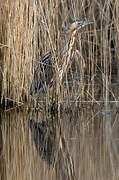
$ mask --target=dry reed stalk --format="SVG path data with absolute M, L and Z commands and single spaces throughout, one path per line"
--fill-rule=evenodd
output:
M 35 40 L 37 32 L 36 13 L 36 8 L 34 3 L 29 3 L 29 1 L 25 1 L 25 3 L 24 3 L 20 1 L 16 1 L 11 4 L 9 0 L 7 3 L 8 5 L 8 17 L 6 34 L 7 38 L 8 50 L 7 54 L 4 55 L 4 70 L 3 75 L 4 73 L 3 89 L 4 95 L 5 97 L 9 97 L 19 102 L 23 100 L 25 96 L 28 98 L 30 84 L 33 77 L 32 64 L 32 59 L 36 59 L 36 55 L 34 52 L 37 48 L 37 41 Z
M 111 73 L 113 60 L 117 63 L 116 69 L 119 77 L 118 64 L 118 58 L 119 60 L 118 51 L 118 23 L 119 25 L 118 16 L 118 12 L 119 2 L 115 0 L 100 2 L 102 1 L 96 2 L 88 1 L 90 5 L 85 10 L 86 0 L 82 3 L 78 1 L 64 3 L 57 0 L 47 1 L 30 1 L 26 0 L 25 2 L 20 0 L 11 2 L 10 0 L 6 1 L 2 0 L 0 6 L 1 6 L 0 15 L 2 15 L 0 19 L 2 25 L 2 29 L 0 26 L 0 43 L 6 45 L 1 49 L 6 48 L 4 55 L 3 62 L 4 60 L 3 81 L 2 91 L 4 97 L 8 97 L 15 100 L 19 102 L 23 100 L 26 96 L 29 100 L 29 88 L 31 84 L 33 78 L 34 70 L 34 61 L 38 59 L 38 55 L 45 54 L 47 51 L 56 49 L 58 56 L 57 54 L 55 69 L 56 69 L 57 85 L 56 90 L 58 90 L 59 83 L 63 90 L 62 81 L 63 77 L 65 73 L 67 73 L 68 69 L 71 64 L 73 44 L 75 40 L 72 36 L 72 42 L 70 42 L 66 56 L 62 59 L 64 60 L 61 70 L 58 66 L 61 60 L 60 55 L 62 44 L 60 36 L 66 22 L 78 17 L 82 17 L 86 16 L 94 21 L 94 25 L 95 33 L 92 39 L 93 47 L 89 46 L 84 41 L 83 45 L 83 49 L 82 53 L 86 63 L 87 83 L 87 90 L 96 100 L 95 93 L 95 81 L 94 76 L 98 74 L 96 74 L 96 65 L 99 65 L 103 73 L 104 72 L 108 71 L 109 77 L 110 75 L 109 81 L 111 81 L 112 71 Z M 84 88 L 82 88 L 81 94 L 85 96 L 84 93 Z M 76 87 L 72 87 L 72 97 L 73 95 L 73 91 Z M 77 45 L 77 49 L 80 49 L 80 45 L 81 44 Z M 102 33 L 106 30 L 106 36 Z M 87 99 L 89 98 L 87 94 Z

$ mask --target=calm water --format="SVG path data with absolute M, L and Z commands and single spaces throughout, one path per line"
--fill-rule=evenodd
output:
M 81 107 L 75 107 L 65 109 L 62 113 L 54 116 L 43 111 L 41 112 L 25 111 L 10 111 L 1 114 L 0 145 L 0 175 L 2 180 L 10 179 L 11 180 L 35 180 L 64 179 L 103 180 L 119 179 L 119 110 L 115 104 L 110 104 L 104 108 L 103 105 L 96 105 L 92 109 L 87 103 Z

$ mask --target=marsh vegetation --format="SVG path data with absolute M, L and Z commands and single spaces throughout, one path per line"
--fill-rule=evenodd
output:
M 119 94 L 119 20 L 118 11 L 119 13 L 119 2 L 116 0 L 101 0 L 97 1 L 87 0 L 80 1 L 64 0 L 33 0 L 12 0 L 1 0 L 0 7 L 0 92 L 1 108 L 0 151 L 1 155 L 0 159 L 1 179 L 33 179 L 37 180 L 41 177 L 45 179 L 72 179 L 107 179 L 118 179 L 119 175 L 118 170 L 119 166 L 118 151 L 118 140 L 119 136 L 118 132 Z M 67 25 L 77 19 L 94 23 L 80 29 L 72 34 L 67 34 Z M 50 57 L 51 61 L 46 61 Z

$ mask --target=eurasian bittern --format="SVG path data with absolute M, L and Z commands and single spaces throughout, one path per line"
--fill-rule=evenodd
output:
M 35 93 L 42 92 L 46 91 L 47 85 L 50 85 L 53 77 L 55 68 L 54 68 L 55 66 L 54 65 L 55 55 L 53 51 L 52 51 L 48 53 L 42 57 L 41 56 L 40 63 L 40 75 L 38 75 L 39 69 L 37 70 L 35 70 L 34 77 L 34 81 L 31 88 L 31 94 Z M 87 25 L 94 23 L 92 22 L 81 21 L 79 20 L 75 20 L 73 21 L 69 24 L 66 27 L 64 32 L 65 32 L 66 37 L 68 37 L 69 41 L 70 44 L 70 40 L 72 36 L 73 32 L 76 32 Z

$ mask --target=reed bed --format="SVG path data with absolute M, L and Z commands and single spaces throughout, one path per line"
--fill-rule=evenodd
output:
M 0 54 L 1 92 L 1 101 L 5 99 L 6 106 L 8 99 L 19 104 L 22 102 L 34 100 L 35 95 L 31 95 L 30 92 L 31 85 L 34 80 L 34 73 L 40 63 L 42 56 L 48 52 L 52 51 L 55 55 L 53 67 L 54 69 L 52 78 L 53 80 L 53 86 L 52 90 L 48 84 L 47 86 L 47 90 L 45 94 L 45 100 L 48 102 L 51 96 L 55 100 L 58 96 L 58 101 L 63 102 L 64 101 L 68 102 L 72 101 L 76 102 L 91 101 L 92 103 L 98 100 L 105 100 L 107 92 L 113 96 L 114 100 L 118 101 L 118 91 L 116 94 L 112 87 L 113 77 L 118 80 L 119 76 L 118 65 L 119 58 L 118 54 L 119 40 L 119 19 L 118 15 L 119 9 L 119 3 L 117 0 L 93 1 L 89 0 L 79 1 L 61 1 L 55 0 L 37 1 L 19 0 L 15 1 L 5 0 L 6 1 L 1 0 L 0 17 Z M 65 56 L 66 48 L 69 40 L 64 31 L 67 24 L 76 19 L 95 22 L 93 24 L 88 26 L 78 32 L 73 34 L 72 39 L 73 44 L 69 45 L 67 51 L 68 56 Z M 40 94 L 37 94 L 35 100 L 39 98 Z

